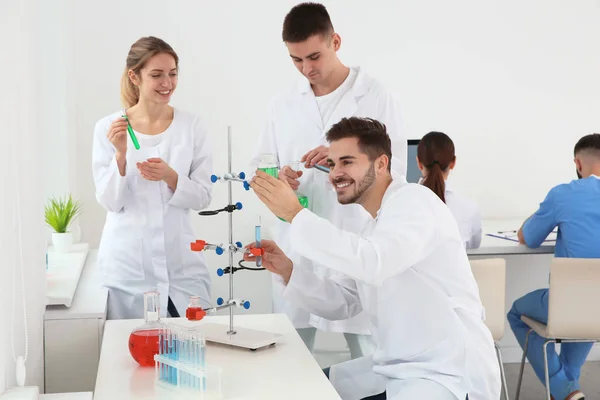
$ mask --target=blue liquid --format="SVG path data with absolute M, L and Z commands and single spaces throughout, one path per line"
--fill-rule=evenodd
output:
M 172 360 L 178 361 L 199 367 L 205 367 L 205 348 L 202 341 L 194 338 L 184 339 L 172 333 L 168 333 L 159 335 L 159 354 Z M 163 382 L 184 388 L 191 388 L 205 391 L 207 386 L 207 380 L 205 377 L 199 378 L 189 373 L 180 371 L 177 369 L 162 363 L 158 363 L 159 370 L 158 379 Z
M 261 246 L 261 227 L 262 226 L 259 225 L 255 226 L 255 246 L 258 248 L 262 247 Z M 256 256 L 256 266 L 258 267 L 262 266 L 262 257 L 258 256 L 257 258 Z

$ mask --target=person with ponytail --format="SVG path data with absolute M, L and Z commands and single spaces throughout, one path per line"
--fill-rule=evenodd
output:
M 144 314 L 143 296 L 146 291 L 160 292 L 160 315 L 176 317 L 185 312 L 191 295 L 200 296 L 204 307 L 210 306 L 210 276 L 203 255 L 190 250 L 190 243 L 196 240 L 189 216 L 189 211 L 205 209 L 211 202 L 212 153 L 204 124 L 198 116 L 170 105 L 170 100 L 178 84 L 179 58 L 171 46 L 161 39 L 154 37 L 142 37 L 130 47 L 121 82 L 121 100 L 124 108 L 101 119 L 95 125 L 92 158 L 92 168 L 97 200 L 107 213 L 98 253 L 98 264 L 103 274 L 103 285 L 109 289 L 108 319 L 142 318 Z
M 420 140 L 417 150 L 417 163 L 423 177 L 419 183 L 431 189 L 449 208 L 457 221 L 461 235 L 467 249 L 478 248 L 481 242 L 482 236 L 481 217 L 479 209 L 476 203 L 470 199 L 461 195 L 454 190 L 448 180 L 449 175 L 456 163 L 454 143 L 447 135 L 441 132 L 430 132 Z

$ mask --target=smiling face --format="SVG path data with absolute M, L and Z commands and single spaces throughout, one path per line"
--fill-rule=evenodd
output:
M 130 80 L 139 88 L 140 97 L 140 101 L 148 101 L 152 103 L 163 104 L 168 104 L 177 86 L 178 80 L 178 70 L 176 60 L 171 54 L 165 53 L 159 53 L 150 58 L 137 75 L 132 71 L 129 72 Z
M 336 191 L 339 203 L 343 204 L 362 203 L 368 195 L 370 190 L 376 182 L 378 174 L 376 166 L 378 160 L 370 161 L 368 155 L 361 152 L 358 143 L 358 138 L 350 137 L 331 142 L 330 149 L 330 155 L 328 161 L 330 172 L 329 178 Z

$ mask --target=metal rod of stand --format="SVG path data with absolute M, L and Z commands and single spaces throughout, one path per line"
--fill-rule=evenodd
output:
M 230 269 L 229 280 L 229 300 L 233 299 L 233 277 L 234 279 L 233 251 L 229 248 L 229 265 Z M 228 126 L 228 171 L 231 175 L 232 171 L 232 130 L 231 126 Z M 229 221 L 229 244 L 233 243 L 233 213 L 229 211 L 228 215 Z M 228 332 L 231 335 L 236 333 L 233 326 L 233 307 L 229 307 L 230 324 L 230 328 Z M 229 205 L 232 205 L 232 182 L 228 181 L 228 187 Z

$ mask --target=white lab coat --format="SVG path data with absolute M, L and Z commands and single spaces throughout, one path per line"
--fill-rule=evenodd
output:
M 340 101 L 328 123 L 324 126 L 314 93 L 308 81 L 304 80 L 297 86 L 272 101 L 269 111 L 267 127 L 259 142 L 257 153 L 251 164 L 254 171 L 261 153 L 275 153 L 280 166 L 283 167 L 293 161 L 299 161 L 304 154 L 320 145 L 328 145 L 325 135 L 332 125 L 345 117 L 357 116 L 374 118 L 385 124 L 392 143 L 392 168 L 394 173 L 404 176 L 406 171 L 407 145 L 403 130 L 399 105 L 388 90 L 359 68 L 355 68 L 358 72 L 354 85 Z M 329 220 L 337 226 L 351 231 L 363 226 L 368 217 L 363 208 L 357 205 L 340 205 L 326 173 L 313 169 L 304 169 L 304 174 L 300 179 L 299 192 L 309 197 L 309 209 L 316 214 Z M 284 299 L 281 294 L 284 287 L 277 279 L 273 279 L 273 300 L 274 312 L 285 312 L 296 328 L 316 327 L 320 330 L 361 334 L 369 334 L 367 315 L 363 313 L 344 321 L 330 321 L 309 313 Z M 277 221 L 275 242 L 284 250 L 289 249 L 289 223 Z M 314 267 L 320 275 L 330 275 L 332 271 L 321 267 L 315 262 Z
M 190 243 L 197 239 L 192 228 L 189 210 L 199 210 L 208 206 L 211 199 L 211 186 L 212 158 L 206 130 L 198 117 L 175 108 L 174 119 L 168 129 L 162 135 L 160 143 L 153 147 L 136 150 L 128 136 L 126 176 L 120 176 L 115 157 L 115 149 L 106 136 L 112 121 L 121 116 L 121 112 L 115 113 L 98 121 L 95 127 L 93 147 L 93 174 L 98 202 L 108 211 L 99 248 L 98 264 L 103 274 L 103 283 L 109 290 L 108 319 L 144 318 L 143 293 L 147 291 L 158 290 L 160 294 L 160 316 L 165 317 L 167 313 L 167 302 L 170 295 L 180 315 L 184 314 L 191 295 L 200 296 L 206 306 L 210 306 L 210 277 L 203 255 L 190 250 Z M 174 193 L 165 182 L 150 181 L 142 178 L 135 163 L 152 157 L 160 157 L 178 173 L 177 189 Z
M 500 374 L 491 334 L 483 322 L 484 312 L 457 225 L 448 208 L 428 189 L 418 184 L 408 184 L 402 177 L 394 180 L 386 192 L 376 219 L 371 219 L 361 235 L 343 231 L 307 210 L 302 210 L 294 219 L 290 229 L 291 253 L 295 268 L 284 292 L 286 299 L 328 319 L 346 319 L 364 310 L 368 313 L 377 349 L 373 355 L 332 366 L 329 378 L 343 399 L 358 399 L 387 390 L 387 398 L 403 398 L 397 384 L 406 379 L 421 378 L 436 381 L 462 400 L 468 392 L 470 400 L 497 400 L 500 395 Z M 347 277 L 323 278 L 304 265 L 306 259 L 320 262 Z M 425 392 L 421 398 L 430 399 Z
M 466 249 L 472 249 L 479 248 L 482 238 L 482 233 L 481 214 L 477 203 L 456 191 L 451 180 L 446 180 L 445 198 L 446 204 L 456 219 L 462 239 Z

